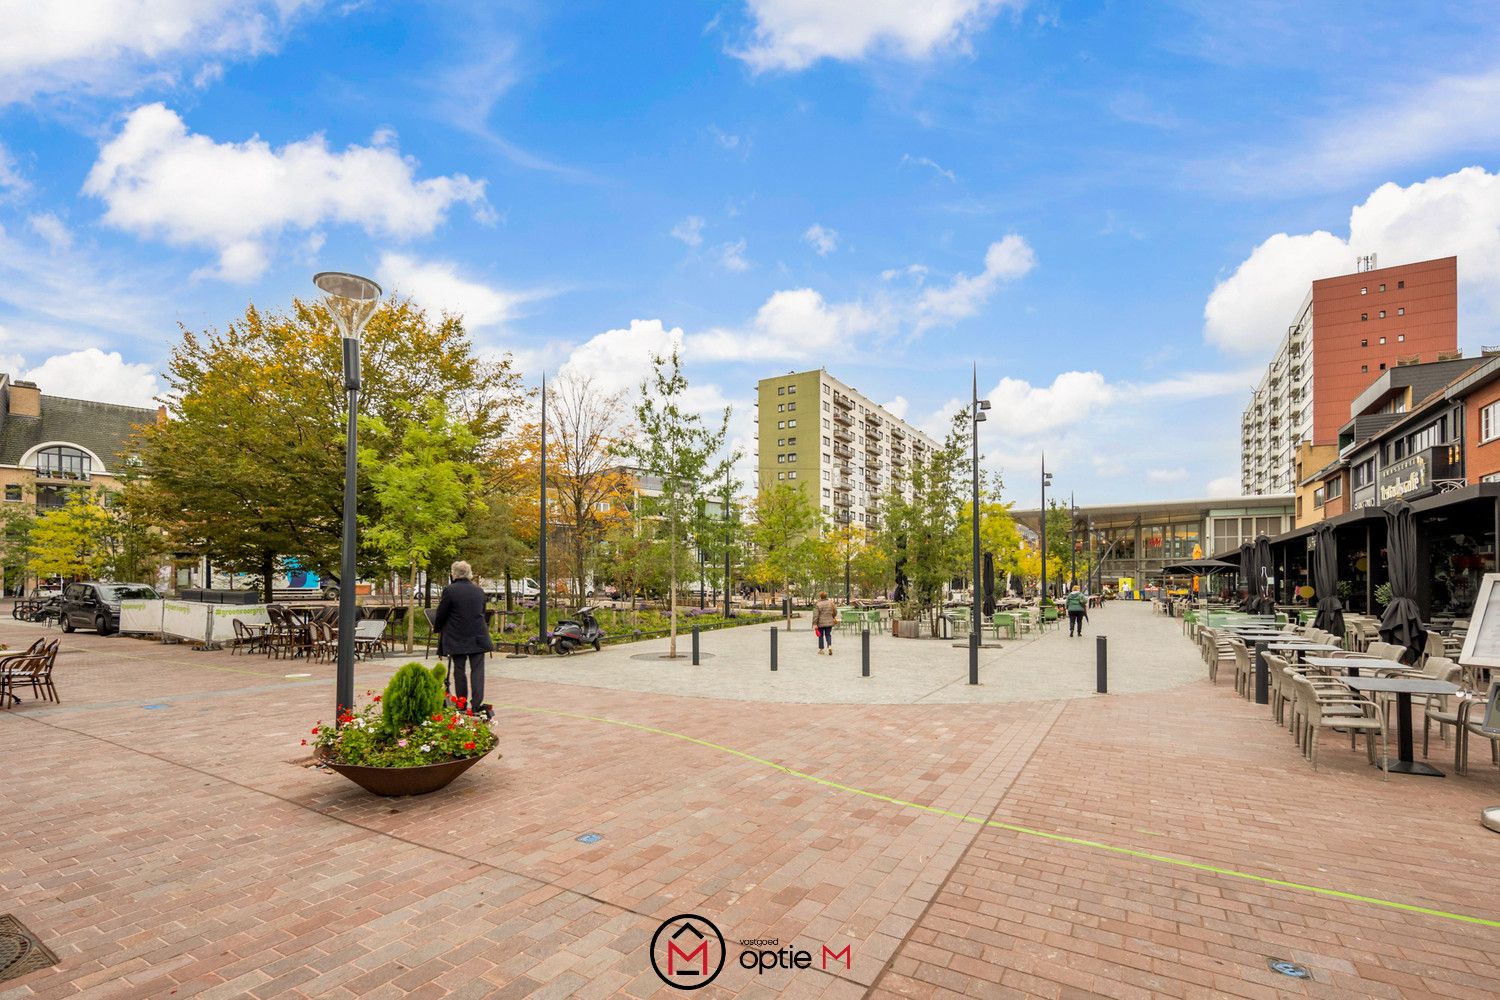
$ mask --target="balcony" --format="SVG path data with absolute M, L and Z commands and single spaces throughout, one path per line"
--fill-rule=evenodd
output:
M 854 458 L 854 453 L 851 448 L 843 444 L 835 444 L 833 448 L 833 453 L 839 457 L 848 460 Z
M 841 425 L 833 428 L 833 439 L 843 442 L 851 442 L 855 439 L 852 430 L 847 427 Z
M 45 463 L 39 462 L 34 469 L 38 481 L 49 482 L 85 483 L 91 482 L 91 469 L 89 464 L 64 466 L 53 463 Z
M 834 421 L 841 426 L 852 427 L 854 423 L 853 417 L 850 413 L 835 409 L 834 415 Z
M 836 407 L 846 409 L 852 411 L 854 407 L 854 403 L 852 399 L 839 393 L 834 393 L 834 402 Z
M 852 507 L 853 503 L 851 495 L 848 492 L 836 491 L 833 498 L 835 506 L 846 508 Z

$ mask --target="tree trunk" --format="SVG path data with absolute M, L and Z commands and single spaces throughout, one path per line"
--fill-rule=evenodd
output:
M 671 556 L 669 615 L 669 628 L 670 632 L 669 649 L 669 658 L 675 658 L 677 654 L 676 646 L 677 634 L 677 548 L 675 543 L 672 547 Z
M 508 563 L 504 566 L 505 588 L 505 607 L 507 612 L 513 611 L 512 582 L 511 570 Z
M 274 599 L 273 577 L 274 567 L 274 553 L 267 550 L 262 553 L 261 567 L 263 586 L 263 596 L 266 603 L 272 603 Z
M 408 602 L 407 615 L 406 653 L 411 653 L 414 647 L 414 631 L 416 606 L 414 601 Z M 411 587 L 415 590 L 417 582 L 418 567 L 416 563 L 412 563 L 410 567 L 410 575 Z

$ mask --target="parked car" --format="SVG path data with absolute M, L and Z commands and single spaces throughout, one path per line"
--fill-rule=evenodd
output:
M 514 599 L 535 598 L 540 595 L 540 587 L 537 581 L 531 578 L 512 578 L 511 583 L 511 594 Z M 487 595 L 491 600 L 505 600 L 505 582 L 502 578 L 497 580 L 487 581 L 484 588 Z
M 62 630 L 70 633 L 79 628 L 92 628 L 102 635 L 108 635 L 118 630 L 120 625 L 120 605 L 122 600 L 158 599 L 160 595 L 151 587 L 143 584 L 122 584 L 103 582 L 88 581 L 69 584 L 64 588 L 62 602 Z

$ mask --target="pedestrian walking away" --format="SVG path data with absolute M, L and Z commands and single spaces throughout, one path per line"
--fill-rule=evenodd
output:
M 1087 616 L 1087 600 L 1076 584 L 1067 596 L 1066 607 L 1069 623 L 1069 636 L 1083 636 L 1083 623 Z
M 438 655 L 449 657 L 449 670 L 444 689 L 451 687 L 473 712 L 492 719 L 493 712 L 484 701 L 484 676 L 485 654 L 495 648 L 486 621 L 486 594 L 473 580 L 470 564 L 459 560 L 451 565 L 452 582 L 443 589 L 433 623 L 433 628 L 439 632 Z
M 813 625 L 817 634 L 819 655 L 823 655 L 826 641 L 827 653 L 830 657 L 833 653 L 832 635 L 834 626 L 838 619 L 838 607 L 829 597 L 828 592 L 822 591 L 819 596 L 814 608 Z

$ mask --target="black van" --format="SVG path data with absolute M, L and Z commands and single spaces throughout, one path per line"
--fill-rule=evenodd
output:
M 120 604 L 121 600 L 158 599 L 158 595 L 152 587 L 141 584 L 122 584 L 99 582 L 81 582 L 65 585 L 62 602 L 62 630 L 71 633 L 77 628 L 93 628 L 101 635 L 108 635 L 118 630 L 120 623 Z

